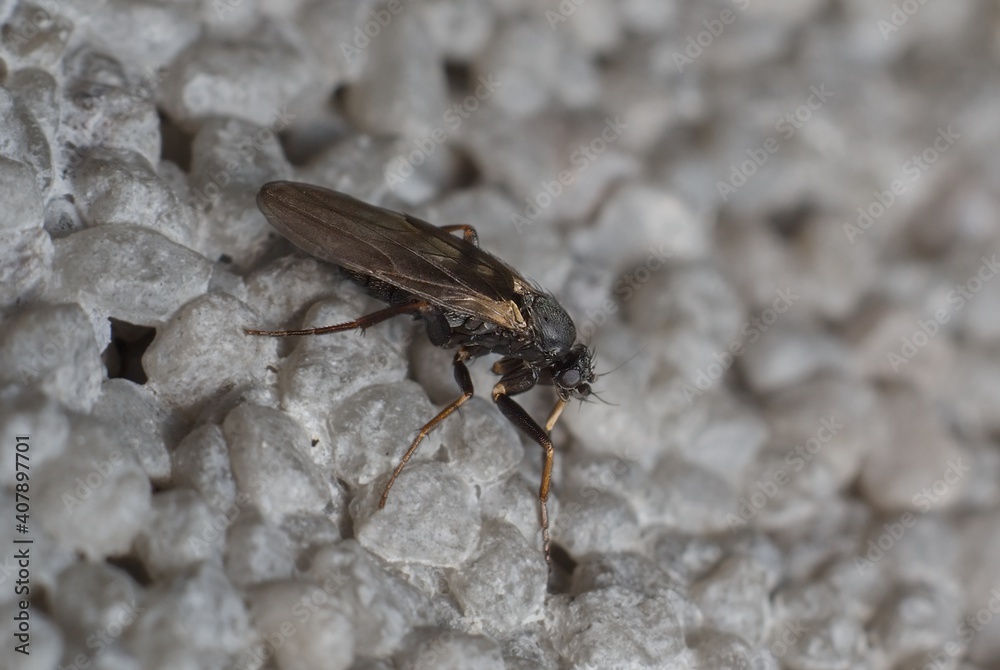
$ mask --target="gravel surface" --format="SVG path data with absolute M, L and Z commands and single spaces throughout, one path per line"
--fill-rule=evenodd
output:
M 1000 169 L 1000 9 L 985 0 L 466 0 L 0 1 L 0 541 L 0 668 L 132 670 L 390 670 L 873 669 L 989 670 L 1000 667 Z M 379 511 L 381 488 L 421 424 L 457 395 L 448 351 L 432 347 L 416 323 L 403 317 L 359 333 L 280 339 L 247 336 L 243 328 L 302 328 L 343 322 L 379 307 L 334 268 L 302 254 L 273 230 L 254 203 L 261 184 L 274 180 L 308 181 L 440 224 L 473 224 L 483 246 L 556 295 L 597 357 L 599 401 L 569 406 L 552 434 L 557 450 L 551 499 L 552 567 L 544 563 L 536 499 L 543 455 L 490 403 L 490 359 L 471 364 L 477 396 L 427 438 Z M 542 387 L 518 398 L 541 421 L 552 406 L 552 390 Z

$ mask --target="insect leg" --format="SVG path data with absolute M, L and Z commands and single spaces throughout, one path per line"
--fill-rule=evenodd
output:
M 567 403 L 565 399 L 560 398 L 557 402 L 550 414 L 545 426 L 546 431 L 550 432 L 554 427 L 561 415 Z
M 551 563 L 548 523 L 547 500 L 550 488 L 554 456 L 554 447 L 546 431 L 541 428 L 519 404 L 510 398 L 510 394 L 521 392 L 527 389 L 509 388 L 501 381 L 495 385 L 492 394 L 493 400 L 504 415 L 513 423 L 541 446 L 544 451 L 544 463 L 539 491 L 540 509 L 540 517 L 544 552 L 546 562 Z
M 473 396 L 474 390 L 470 374 L 465 362 L 471 356 L 465 348 L 461 348 L 456 354 L 453 362 L 455 378 L 463 394 L 448 405 L 431 420 L 421 428 L 417 436 L 412 443 L 393 472 L 382 494 L 379 504 L 380 509 L 384 508 L 390 490 L 404 467 L 426 435 Z
M 468 242 L 479 248 L 479 241 L 477 232 L 474 227 L 466 224 L 459 224 L 457 225 L 441 226 L 440 229 L 446 232 L 454 232 L 460 230 L 463 232 L 463 238 Z
M 316 335 L 335 332 L 341 332 L 356 329 L 364 330 L 390 318 L 400 315 L 418 313 L 428 307 L 428 303 L 420 301 L 391 306 L 364 316 L 352 321 L 323 327 L 297 330 L 281 330 L 273 331 L 250 329 L 245 329 L 246 333 L 252 335 L 278 337 L 308 335 Z

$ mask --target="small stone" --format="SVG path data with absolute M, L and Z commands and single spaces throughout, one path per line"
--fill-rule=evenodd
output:
M 187 247 L 192 246 L 195 222 L 195 215 L 189 204 L 181 200 L 169 185 L 159 177 L 153 167 L 140 155 L 134 152 L 115 152 L 97 149 L 89 153 L 74 174 L 76 202 L 85 223 L 90 226 L 113 225 L 137 225 L 158 232 L 172 242 Z
M 707 625 L 717 630 L 738 635 L 753 648 L 762 643 L 771 625 L 771 610 L 765 569 L 750 557 L 730 557 L 691 588 L 691 597 L 705 615 Z
M 479 670 L 504 670 L 505 666 L 499 645 L 495 641 L 488 637 L 450 630 L 424 629 L 415 636 L 411 646 L 403 652 L 396 653 L 396 667 L 400 670 L 465 670 L 470 667 Z
M 617 181 L 638 173 L 638 163 L 617 141 L 630 131 L 627 119 L 616 117 L 586 117 L 569 124 L 564 117 L 549 114 L 533 117 L 518 122 L 488 123 L 490 112 L 483 110 L 470 120 L 461 141 L 485 181 L 505 185 L 518 205 L 507 217 L 517 233 L 530 236 L 537 227 L 562 220 L 582 220 L 590 217 L 600 204 L 602 195 Z M 598 155 L 593 147 L 604 147 Z
M 217 512 L 228 512 L 237 507 L 236 484 L 232 473 L 226 441 L 221 428 L 213 423 L 200 426 L 184 437 L 170 455 L 172 480 L 175 486 L 193 489 Z
M 598 553 L 633 551 L 640 548 L 640 529 L 636 514 L 627 502 L 617 495 L 591 487 L 568 487 L 564 485 L 561 489 L 558 515 L 552 515 L 551 528 L 552 539 L 574 556 L 580 556 L 591 552 Z
M 527 117 L 544 109 L 551 99 L 555 82 L 560 77 L 561 41 L 553 38 L 552 33 L 543 22 L 533 19 L 509 21 L 500 25 L 492 36 L 492 40 L 476 64 L 476 73 L 481 76 L 494 78 L 501 84 L 490 100 L 494 104 L 513 117 Z
M 865 644 L 858 641 L 866 639 L 861 622 L 845 609 L 845 604 L 828 582 L 818 581 L 807 585 L 795 585 L 779 590 L 773 598 L 775 619 L 770 632 L 769 649 L 785 666 L 802 669 L 856 667 L 867 650 Z
M 205 258 L 149 229 L 136 226 L 120 225 L 85 229 L 55 241 L 54 277 L 48 291 L 50 300 L 78 302 L 89 310 L 105 318 L 109 316 L 138 325 L 157 326 L 169 319 L 183 304 L 206 292 L 212 267 Z
M 462 609 L 466 621 L 472 631 L 484 631 L 499 637 L 504 637 L 528 624 L 542 621 L 544 617 L 545 587 L 547 576 L 546 565 L 535 549 L 515 527 L 502 521 L 490 521 L 483 525 L 479 546 L 467 565 L 450 575 L 449 584 L 452 593 Z
M 695 398 L 692 408 L 683 414 L 678 426 L 671 430 L 678 454 L 688 461 L 706 469 L 735 485 L 742 481 L 757 455 L 765 446 L 772 432 L 763 418 L 725 389 Z
M 329 444 L 318 444 L 313 456 L 319 466 L 354 486 L 367 485 L 397 464 L 421 425 L 432 418 L 436 412 L 422 389 L 414 382 L 404 381 L 390 384 L 378 384 L 366 387 L 339 403 L 327 418 L 327 428 L 331 437 Z M 421 443 L 413 462 L 433 458 L 441 446 L 442 429 L 430 433 Z
M 8 307 L 32 302 L 43 296 L 47 285 L 51 280 L 54 251 L 51 238 L 42 228 L 14 231 L 0 231 L 0 307 Z
M 257 30 L 239 41 L 205 35 L 186 49 L 166 68 L 170 75 L 162 82 L 158 96 L 163 109 L 176 123 L 186 128 L 196 128 L 212 117 L 234 117 L 261 126 L 272 124 L 278 113 L 282 113 L 289 101 L 305 91 L 315 76 L 316 64 L 301 46 L 304 41 L 300 31 L 289 23 L 280 21 L 263 21 Z
M 372 37 L 364 31 L 370 21 L 374 24 L 368 31 L 375 32 L 375 26 L 382 27 L 374 15 L 377 3 L 373 0 L 351 3 L 330 3 L 319 0 L 304 3 L 298 15 L 298 22 L 311 48 L 318 57 L 321 72 L 328 83 L 327 91 L 341 83 L 356 81 L 362 74 L 368 59 Z
M 624 283 L 637 292 L 651 275 L 660 271 L 665 265 L 704 258 L 708 252 L 712 228 L 711 223 L 698 217 L 690 207 L 668 191 L 640 182 L 629 182 L 616 190 L 601 207 L 595 227 L 588 230 L 590 234 L 577 236 L 579 249 L 617 267 L 631 263 L 634 267 L 623 283 L 623 290 L 615 292 L 627 302 L 629 298 L 624 295 Z M 620 227 L 623 221 L 630 221 L 630 233 L 627 237 L 620 234 Z
M 151 514 L 146 524 L 135 540 L 135 549 L 147 572 L 154 580 L 163 578 L 199 562 L 221 556 L 225 536 L 213 526 L 212 511 L 196 492 L 186 489 L 177 489 L 158 493 L 153 496 Z
M 278 328 L 287 322 L 300 320 L 309 306 L 320 299 L 338 296 L 347 291 L 352 291 L 347 280 L 341 276 L 336 267 L 299 253 L 294 253 L 277 259 L 252 273 L 246 277 L 246 303 L 260 315 L 260 328 Z
M 244 587 L 276 580 L 289 579 L 296 574 L 294 548 L 287 534 L 281 529 L 261 520 L 257 514 L 247 510 L 240 510 L 240 514 L 224 531 L 222 535 L 225 541 L 225 567 L 227 576 L 234 585 Z
M 176 428 L 167 412 L 162 408 L 147 388 L 124 379 L 111 379 L 103 382 L 101 395 L 93 409 L 92 415 L 116 426 L 116 431 L 123 443 L 131 448 L 154 485 L 163 486 L 171 479 L 171 462 L 167 447 L 168 443 L 172 445 L 176 439 Z
M 198 405 L 231 389 L 255 383 L 264 377 L 267 364 L 275 358 L 275 341 L 271 338 L 249 336 L 242 329 L 258 325 L 258 317 L 241 301 L 225 294 L 213 293 L 198 297 L 185 305 L 161 328 L 143 356 L 142 365 L 148 376 L 148 387 L 170 408 L 196 409 Z
M 304 430 L 286 414 L 272 408 L 239 405 L 228 414 L 222 426 L 229 448 L 232 469 L 240 494 L 248 495 L 252 504 L 266 520 L 276 524 L 287 514 L 322 510 L 330 501 L 330 494 L 321 474 L 306 454 L 309 442 Z
M 65 50 L 74 29 L 74 23 L 61 12 L 44 11 L 41 6 L 29 3 L 15 5 L 13 13 L 6 17 L 3 29 L 3 44 L 21 66 L 32 65 L 48 69 L 53 68 L 57 65 Z
M 323 585 L 324 590 L 335 600 L 342 603 L 351 611 L 355 627 L 354 641 L 355 651 L 358 656 L 384 657 L 397 649 L 413 625 L 428 622 L 430 618 L 427 599 L 414 588 L 385 570 L 354 539 L 326 546 L 316 552 L 306 574 Z
M 457 2 L 453 0 L 437 0 L 419 6 L 423 21 L 437 50 L 449 59 L 457 61 L 467 61 L 472 59 L 485 48 L 494 30 L 495 18 L 490 3 L 485 0 L 475 0 L 471 2 Z
M 394 342 L 387 327 L 379 325 L 362 335 L 357 332 L 336 333 L 318 337 L 300 338 L 291 354 L 282 362 L 278 380 L 283 405 L 289 412 L 302 417 L 310 431 L 322 439 L 326 430 L 324 419 L 332 406 L 366 387 L 378 384 L 397 384 L 406 377 L 407 364 L 399 343 Z M 357 300 L 360 296 L 347 294 L 312 305 L 302 323 L 301 328 L 319 327 L 353 320 L 363 313 L 363 308 L 346 300 Z
M 78 305 L 53 305 L 35 303 L 7 319 L 0 328 L 0 381 L 35 387 L 74 410 L 89 411 L 99 395 L 105 371 L 89 319 Z
M 269 643 L 277 663 L 284 670 L 305 670 L 322 667 L 334 670 L 345 670 L 351 666 L 355 656 L 355 629 L 351 618 L 353 614 L 340 599 L 332 598 L 327 586 L 308 581 L 280 580 L 256 586 L 250 593 L 250 613 L 256 629 L 267 640 L 282 640 L 283 644 Z
M 432 130 L 441 128 L 448 107 L 445 96 L 446 82 L 431 40 L 423 23 L 416 15 L 405 11 L 389 16 L 389 20 L 372 42 L 366 53 L 367 58 L 361 78 L 347 90 L 346 112 L 353 123 L 363 131 L 376 135 L 392 133 L 410 137 L 427 136 L 433 146 Z
M 888 388 L 882 395 L 882 413 L 889 426 L 890 436 L 885 448 L 870 452 L 861 469 L 860 486 L 865 497 L 878 509 L 885 511 L 943 509 L 958 499 L 969 480 L 967 476 L 969 465 L 960 447 L 952 438 L 927 400 L 910 387 L 897 385 Z
M 137 152 L 151 165 L 157 164 L 161 155 L 160 118 L 151 93 L 131 79 L 122 63 L 92 43 L 70 52 L 63 61 L 59 132 L 54 145 L 58 150 L 57 156 L 60 163 L 72 169 L 80 165 L 94 151 Z
M 5 233 L 40 228 L 43 220 L 43 200 L 32 169 L 28 164 L 0 156 L 0 202 L 4 202 L 4 208 L 0 216 L 0 229 Z
M 523 537 L 529 539 L 540 556 L 542 549 L 540 518 L 540 503 L 538 497 L 540 477 L 540 470 L 536 470 L 528 480 L 524 474 L 514 474 L 499 482 L 484 486 L 480 502 L 484 520 L 495 519 L 514 525 L 520 532 Z M 553 479 L 554 483 L 547 502 L 551 525 L 558 523 L 560 505 L 559 490 L 570 486 L 565 480 L 554 475 Z
M 514 426 L 488 401 L 481 398 L 472 398 L 460 408 L 462 422 L 460 439 L 445 439 L 445 447 L 449 463 L 455 467 L 459 475 L 476 485 L 486 484 L 503 478 L 520 464 L 524 455 L 524 449 Z
M 134 622 L 142 608 L 140 602 L 143 590 L 126 572 L 110 564 L 103 563 L 76 562 L 60 573 L 55 588 L 56 597 L 52 599 L 52 615 L 61 627 L 74 636 L 82 634 L 89 636 L 97 630 L 117 637 Z
M 953 370 L 955 354 L 954 347 L 947 337 L 929 338 L 925 346 L 919 349 L 912 346 L 912 339 L 917 332 L 923 332 L 920 328 L 921 316 L 914 310 L 896 308 L 886 305 L 875 305 L 863 310 L 852 319 L 846 331 L 846 340 L 851 346 L 852 367 L 859 374 L 878 380 L 896 381 L 903 379 L 928 393 L 937 393 L 941 378 Z
M 419 462 L 404 468 L 391 491 L 384 509 L 378 509 L 377 505 L 384 486 L 384 478 L 380 478 L 360 490 L 350 506 L 357 539 L 362 546 L 388 561 L 421 563 L 445 567 L 456 567 L 467 559 L 477 544 L 481 525 L 478 502 L 471 487 L 446 464 Z
M 0 481 L 13 492 L 16 481 L 19 461 L 25 457 L 17 454 L 28 454 L 31 468 L 39 468 L 47 462 L 53 461 L 63 454 L 69 442 L 72 425 L 71 417 L 60 403 L 37 390 L 10 387 L 0 393 L 0 403 L 5 409 L 0 415 L 0 458 L 9 465 L 0 470 Z
M 889 428 L 881 412 L 877 394 L 869 384 L 855 378 L 832 374 L 822 374 L 767 397 L 765 414 L 771 426 L 773 442 L 795 446 L 795 456 L 788 457 L 789 464 L 798 463 L 800 459 L 821 458 L 829 464 L 840 486 L 847 486 L 856 476 L 866 455 L 870 452 L 888 448 Z
M 680 670 L 690 664 L 681 625 L 671 606 L 671 599 L 655 594 L 642 594 L 620 586 L 614 586 L 573 596 L 561 595 L 549 599 L 546 627 L 557 650 L 565 662 L 573 667 L 618 668 L 625 670 L 656 668 Z
M 36 472 L 33 478 L 33 515 L 44 529 L 56 537 L 61 545 L 78 550 L 92 560 L 125 553 L 138 533 L 146 525 L 150 502 L 150 483 L 131 450 L 119 443 L 110 427 L 89 419 L 80 418 L 75 421 L 66 452 L 63 456 L 47 463 Z
M 935 650 L 953 639 L 955 631 L 960 629 L 960 619 L 964 609 L 960 590 L 952 584 L 935 584 L 920 583 L 898 586 L 881 604 L 870 622 L 870 628 L 883 649 L 889 652 L 891 659 L 903 660 L 908 656 Z
M 17 70 L 8 79 L 5 85 L 14 93 L 20 103 L 24 105 L 42 128 L 48 137 L 55 137 L 59 124 L 60 109 L 59 86 L 54 76 L 50 72 L 43 69 L 30 67 Z
M 29 198 L 32 192 L 45 194 L 52 185 L 53 178 L 52 161 L 52 152 L 49 141 L 42 128 L 26 105 L 18 101 L 12 92 L 5 88 L 0 90 L 0 115 L 5 121 L 0 132 L 0 146 L 6 159 L 16 161 L 26 165 L 31 169 L 36 187 L 33 191 L 28 191 Z
M 820 370 L 842 370 L 848 368 L 849 356 L 843 344 L 811 323 L 800 322 L 792 323 L 781 313 L 794 308 L 795 291 L 780 291 L 773 304 L 751 318 L 752 332 L 760 339 L 746 349 L 746 354 L 740 358 L 740 365 L 748 383 L 759 393 L 773 392 L 799 383 Z
M 126 644 L 139 660 L 142 668 L 149 670 L 164 670 L 181 667 L 215 667 L 227 665 L 254 640 L 241 595 L 228 581 L 219 567 L 209 562 L 204 562 L 152 586 L 143 600 L 142 610 L 137 620 L 126 633 Z
M 707 470 L 675 457 L 667 457 L 657 465 L 651 476 L 654 485 L 635 491 L 630 501 L 636 509 L 641 526 L 651 523 L 664 523 L 677 530 L 693 533 L 717 532 L 730 527 L 731 511 L 737 507 L 736 493 L 725 479 Z
M 103 49 L 136 68 L 149 72 L 168 65 L 173 58 L 199 36 L 198 14 L 194 5 L 166 6 L 153 2 L 134 3 L 123 0 L 109 0 L 105 4 L 87 11 L 80 7 L 82 18 L 80 29 L 92 43 L 100 44 Z
M 226 117 L 207 119 L 202 123 L 191 144 L 192 168 L 188 181 L 198 218 L 199 234 L 194 248 L 212 261 L 227 257 L 234 271 L 247 270 L 271 249 L 275 241 L 280 237 L 257 207 L 255 199 L 261 184 L 274 180 L 292 178 L 291 167 L 283 154 L 276 134 L 287 128 L 294 118 L 284 107 L 271 110 L 269 119 L 256 124 L 239 118 Z

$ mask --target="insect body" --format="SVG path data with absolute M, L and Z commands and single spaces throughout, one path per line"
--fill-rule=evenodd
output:
M 475 229 L 467 225 L 437 227 L 414 217 L 376 207 L 335 191 L 301 183 L 281 181 L 264 184 L 257 197 L 258 205 L 271 224 L 298 247 L 318 258 L 339 265 L 353 281 L 390 306 L 350 322 L 312 329 L 276 331 L 246 330 L 248 334 L 272 336 L 312 335 L 367 328 L 398 315 L 410 315 L 424 321 L 429 339 L 435 346 L 458 348 L 452 364 L 461 395 L 422 427 L 390 477 L 378 505 L 384 507 L 391 487 L 425 436 L 473 395 L 473 385 L 466 364 L 487 352 L 504 356 L 491 369 L 501 377 L 492 390 L 492 398 L 502 413 L 543 448 L 545 457 L 539 493 L 540 517 L 546 561 L 550 561 L 547 506 L 554 452 L 549 434 L 569 399 L 588 397 L 593 379 L 592 354 L 583 344 L 577 343 L 574 322 L 551 295 L 534 286 L 505 263 L 479 248 Z M 554 386 L 558 399 L 543 430 L 512 397 L 538 384 Z

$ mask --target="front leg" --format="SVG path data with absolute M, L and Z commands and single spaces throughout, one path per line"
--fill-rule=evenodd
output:
M 540 445 L 544 451 L 544 463 L 539 491 L 540 513 L 544 554 L 547 563 L 551 563 L 550 544 L 548 525 L 547 500 L 550 488 L 554 457 L 554 447 L 546 431 L 534 421 L 526 411 L 509 396 L 523 392 L 533 387 L 537 381 L 537 375 L 529 367 L 503 377 L 493 388 L 492 398 L 502 413 L 516 426 Z

